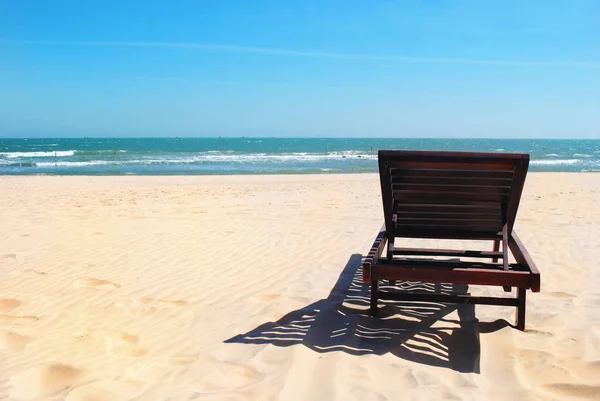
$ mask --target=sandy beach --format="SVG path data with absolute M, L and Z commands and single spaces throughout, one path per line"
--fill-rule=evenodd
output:
M 427 308 L 378 320 L 368 317 L 368 288 L 360 283 L 360 263 L 383 221 L 377 174 L 333 175 L 98 177 L 2 176 L 0 184 L 0 399 L 5 400 L 337 400 L 600 400 L 600 173 L 529 173 L 515 228 L 541 271 L 542 292 L 528 294 L 526 332 L 513 329 L 514 307 L 433 305 Z M 502 288 L 470 287 L 470 293 L 503 295 Z M 411 309 L 403 303 L 397 310 Z

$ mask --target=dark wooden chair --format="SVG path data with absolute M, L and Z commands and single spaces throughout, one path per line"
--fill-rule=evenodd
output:
M 540 274 L 526 249 L 513 229 L 529 163 L 529 154 L 412 151 L 400 151 L 380 150 L 378 154 L 380 178 L 385 222 L 362 266 L 363 282 L 371 285 L 370 313 L 375 317 L 379 299 L 391 300 L 483 304 L 513 306 L 517 308 L 516 327 L 523 331 L 525 327 L 526 289 L 540 292 Z M 393 284 L 396 280 L 500 286 L 507 292 L 516 287 L 516 297 L 489 297 L 391 291 L 381 291 L 378 287 L 378 280 L 388 280 Z M 418 238 L 472 240 L 493 240 L 493 251 L 485 251 L 395 247 L 397 238 Z M 509 263 L 509 248 L 516 262 Z M 482 262 L 465 261 L 459 258 L 474 258 Z M 444 260 L 432 257 L 453 257 Z

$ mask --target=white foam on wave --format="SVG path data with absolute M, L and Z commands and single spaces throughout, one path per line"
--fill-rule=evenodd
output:
M 577 157 L 582 157 L 589 158 L 593 157 L 593 156 L 589 154 L 584 154 L 576 153 L 572 156 Z
M 356 159 L 357 160 L 377 160 L 377 154 L 368 154 L 351 151 L 345 151 L 341 152 L 334 152 L 319 154 L 302 152 L 283 154 L 269 154 L 265 153 L 243 154 L 227 154 L 207 152 L 179 158 L 153 158 L 124 161 L 126 163 L 142 163 L 146 164 L 175 163 L 235 163 L 242 164 L 247 163 L 252 164 L 274 162 L 305 162 L 331 160 Z
M 76 152 L 73 150 L 68 150 L 66 151 L 61 151 L 39 152 L 0 152 L 0 156 L 4 156 L 6 158 L 25 158 L 48 157 L 64 157 L 73 156 Z
M 100 165 L 119 164 L 122 163 L 116 163 L 112 161 L 98 160 L 93 161 L 87 161 L 83 162 L 71 161 L 44 162 L 37 162 L 36 165 L 38 167 L 80 167 Z
M 268 154 L 264 153 L 248 154 L 229 154 L 205 153 L 182 157 L 146 158 L 125 160 L 121 159 L 94 160 L 84 161 L 57 161 L 37 162 L 36 166 L 41 168 L 62 167 L 80 167 L 106 165 L 137 165 L 142 164 L 146 165 L 165 164 L 223 163 L 244 164 L 248 164 L 304 162 L 316 162 L 329 160 L 336 161 L 341 161 L 345 159 L 356 160 L 377 160 L 377 155 L 349 151 L 347 152 L 333 152 L 325 154 L 296 153 L 284 154 Z
M 531 164 L 536 165 L 571 165 L 581 163 L 582 161 L 578 159 L 559 159 L 557 160 L 535 160 L 531 161 Z

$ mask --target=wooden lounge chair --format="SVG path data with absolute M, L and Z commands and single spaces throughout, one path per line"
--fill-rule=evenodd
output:
M 523 331 L 525 327 L 526 289 L 540 292 L 540 273 L 513 228 L 529 162 L 529 154 L 413 151 L 400 151 L 380 150 L 378 154 L 380 178 L 385 222 L 363 264 L 363 282 L 371 285 L 370 313 L 375 316 L 377 312 L 378 299 L 502 305 L 517 307 L 516 327 Z M 395 280 L 501 286 L 508 292 L 516 286 L 516 297 L 484 297 L 478 296 L 382 291 L 378 289 L 378 280 L 388 280 L 393 284 Z M 463 240 L 493 240 L 493 251 L 486 251 L 395 247 L 398 238 L 458 239 Z M 475 258 L 483 262 L 469 262 L 456 258 Z M 511 250 L 516 263 L 509 263 L 509 249 Z M 440 260 L 432 257 L 452 257 L 453 259 Z

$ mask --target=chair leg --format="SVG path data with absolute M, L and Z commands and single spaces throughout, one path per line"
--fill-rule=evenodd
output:
M 500 240 L 494 240 L 493 250 L 494 252 L 498 252 L 500 248 Z M 511 292 L 512 290 L 512 288 L 508 286 L 503 286 L 504 291 L 507 292 Z M 498 262 L 498 258 L 493 258 L 492 261 L 492 263 L 496 263 Z
M 387 250 L 386 256 L 387 256 L 388 261 L 392 261 L 393 259 L 394 240 L 394 238 L 390 238 L 392 239 L 388 239 Z
M 388 239 L 387 258 L 389 261 L 393 260 L 393 254 L 394 242 L 394 238 L 390 239 Z M 394 286 L 396 282 L 395 280 L 389 280 L 389 285 Z
M 516 319 L 516 325 L 517 329 L 521 330 L 525 330 L 525 326 L 526 304 L 526 289 L 519 287 L 517 290 L 518 297 L 517 298 L 518 306 L 517 304 Z
M 378 281 L 372 278 L 371 283 L 371 296 L 370 309 L 370 313 L 373 317 L 377 315 L 378 293 Z
M 500 248 L 500 240 L 494 240 L 493 251 L 494 252 L 498 252 Z M 498 262 L 498 258 L 493 258 L 492 261 L 493 263 L 497 263 Z

